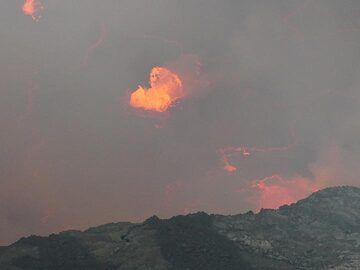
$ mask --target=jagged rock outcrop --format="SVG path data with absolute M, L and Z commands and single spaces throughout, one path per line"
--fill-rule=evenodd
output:
M 254 266 L 259 269 L 360 269 L 360 189 L 351 187 L 341 187 L 339 188 L 329 188 L 313 194 L 308 198 L 290 206 L 284 206 L 277 210 L 263 210 L 256 215 L 250 212 L 244 215 L 232 216 L 215 216 L 214 225 L 219 233 L 236 243 L 239 248 L 251 254 L 255 262 Z M 266 265 L 256 263 L 256 258 L 266 259 L 265 263 L 270 265 L 277 264 L 276 268 L 270 268 Z
M 323 190 L 313 194 L 307 198 L 289 206 L 284 206 L 277 210 L 261 210 L 257 215 L 251 212 L 233 216 L 211 215 L 200 213 L 184 216 L 178 216 L 164 221 L 154 216 L 141 224 L 121 223 L 108 224 L 81 232 L 77 231 L 69 231 L 47 237 L 33 236 L 21 239 L 12 245 L 0 249 L 0 270 L 89 270 L 93 269 L 110 270 L 166 270 L 259 269 L 360 269 L 360 189 L 355 187 L 337 187 Z

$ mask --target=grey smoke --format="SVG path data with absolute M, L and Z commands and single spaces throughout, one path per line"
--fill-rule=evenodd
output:
M 28 234 L 44 234 L 71 228 L 80 229 L 107 222 L 122 220 L 138 221 L 154 214 L 166 217 L 187 211 L 205 210 L 210 212 L 237 213 L 252 209 L 249 199 L 255 192 L 249 188 L 249 180 L 276 173 L 289 177 L 299 175 L 315 181 L 321 174 L 323 185 L 359 184 L 360 138 L 359 80 L 360 38 L 359 1 L 349 0 L 297 0 L 189 1 L 177 0 L 101 1 L 89 0 L 69 1 L 42 0 L 45 7 L 41 21 L 36 23 L 21 13 L 22 0 L 0 2 L 0 57 L 0 244 L 6 244 Z M 127 98 L 130 90 L 147 83 L 149 71 L 153 66 L 176 63 L 187 55 L 194 55 L 202 62 L 202 76 L 209 81 L 201 92 L 190 96 L 175 106 L 167 116 L 152 117 L 127 107 Z M 246 160 L 236 155 L 230 160 L 239 168 L 236 174 L 224 172 L 217 150 L 222 147 L 235 146 L 282 147 L 293 143 L 292 130 L 296 137 L 296 148 L 284 154 L 262 155 Z M 102 44 L 90 53 L 87 65 L 83 66 L 86 50 L 99 39 L 103 24 L 108 34 Z M 32 109 L 27 99 L 32 88 Z

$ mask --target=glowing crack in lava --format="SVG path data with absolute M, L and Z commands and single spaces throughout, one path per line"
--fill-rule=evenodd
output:
M 230 158 L 234 156 L 240 156 L 243 158 L 248 158 L 256 154 L 266 154 L 285 153 L 296 147 L 297 143 L 297 137 L 294 131 L 294 127 L 291 127 L 290 131 L 292 139 L 292 141 L 289 145 L 277 147 L 268 147 L 264 148 L 254 147 L 246 147 L 242 146 L 238 147 L 232 147 L 222 148 L 218 150 L 221 160 L 223 164 L 223 169 L 231 173 L 236 172 L 238 168 L 231 163 Z
M 130 105 L 135 108 L 140 108 L 145 110 L 149 110 L 159 112 L 164 112 L 177 100 L 185 96 L 185 93 L 183 88 L 183 84 L 179 76 L 175 73 L 166 68 L 162 67 L 155 67 L 151 70 L 150 77 L 150 88 L 147 89 L 141 86 L 137 90 L 131 94 Z
M 217 151 L 220 155 L 222 163 L 224 164 L 223 169 L 229 172 L 233 172 L 237 171 L 237 167 L 231 164 L 230 159 L 232 156 L 239 155 L 244 158 L 247 158 L 257 153 L 277 153 L 286 152 L 290 150 L 294 145 L 295 144 L 290 144 L 292 145 L 281 147 L 276 147 L 262 148 L 250 147 L 252 148 L 246 147 L 232 147 L 224 148 Z
M 38 13 L 44 8 L 40 1 L 36 0 L 25 0 L 25 1 L 22 7 L 22 10 L 25 15 L 31 16 L 34 21 L 39 21 L 41 17 L 42 16 Z

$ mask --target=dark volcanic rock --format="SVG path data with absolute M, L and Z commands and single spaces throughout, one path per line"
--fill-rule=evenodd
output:
M 353 187 L 327 188 L 289 206 L 284 206 L 277 210 L 263 210 L 256 214 L 251 212 L 244 214 L 232 216 L 210 215 L 203 213 L 175 217 L 168 220 L 162 220 L 155 216 L 150 218 L 141 224 L 121 223 L 108 224 L 82 232 L 70 231 L 47 237 L 34 236 L 22 239 L 10 246 L 0 248 L 0 270 L 55 270 L 59 269 L 70 270 L 92 269 L 107 270 L 167 270 L 258 269 L 360 269 L 360 189 Z
M 239 248 L 247 251 L 254 259 L 260 257 L 266 259 L 266 265 L 258 264 L 256 259 L 254 266 L 259 269 L 360 269 L 360 189 L 352 187 L 340 187 L 338 188 L 329 188 L 313 194 L 308 198 L 290 206 L 284 206 L 277 210 L 262 210 L 257 216 L 251 213 L 235 216 L 217 216 L 213 222 L 219 233 L 236 242 Z M 276 263 L 283 264 L 273 268 L 268 266 Z
M 47 269 L 58 270 L 66 269 L 68 270 L 105 269 L 105 264 L 98 262 L 94 256 L 90 252 L 88 248 L 82 243 L 81 239 L 71 235 L 52 235 L 47 238 L 34 236 L 20 240 L 19 244 L 24 246 L 35 247 L 36 249 L 36 256 L 27 255 L 17 258 L 14 262 L 15 266 L 21 269 L 32 270 L 32 269 L 43 270 Z
M 164 257 L 175 269 L 204 270 L 209 270 L 216 269 L 220 270 L 225 269 L 231 270 L 240 269 L 251 269 L 249 265 L 244 261 L 235 243 L 223 236 L 217 233 L 212 226 L 213 218 L 205 213 L 199 213 L 186 216 L 178 216 L 170 219 L 157 222 L 154 227 L 156 228 L 156 237 Z

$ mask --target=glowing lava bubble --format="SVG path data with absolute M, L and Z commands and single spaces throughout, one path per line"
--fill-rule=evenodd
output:
M 141 86 L 137 90 L 131 94 L 130 105 L 135 108 L 140 108 L 145 110 L 149 110 L 159 112 L 164 112 L 177 100 L 185 96 L 185 93 L 183 88 L 183 84 L 179 76 L 175 73 L 166 68 L 162 67 L 155 67 L 151 70 L 150 77 L 150 88 L 147 89 Z
M 43 10 L 43 6 L 40 1 L 36 0 L 25 0 L 25 1 L 22 7 L 22 10 L 25 15 L 31 16 L 34 21 L 39 21 L 41 17 L 42 16 L 38 13 L 42 10 Z

